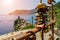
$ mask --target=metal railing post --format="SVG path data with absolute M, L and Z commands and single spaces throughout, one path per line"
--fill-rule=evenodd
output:
M 40 3 L 42 3 L 42 0 L 40 0 Z
M 51 3 L 51 17 L 52 23 L 54 19 L 53 8 L 53 3 Z M 51 27 L 52 31 L 52 40 L 54 40 L 54 24 L 51 25 L 52 29 Z

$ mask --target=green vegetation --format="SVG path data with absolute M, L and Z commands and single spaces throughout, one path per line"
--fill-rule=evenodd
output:
M 23 22 L 23 25 L 22 22 L 24 19 L 23 20 L 22 19 L 20 19 L 20 17 L 18 16 L 18 19 L 17 19 L 14 21 L 14 29 L 15 31 L 18 31 L 18 30 L 26 30 L 26 29 L 31 29 L 31 28 L 34 28 L 34 25 L 31 24 L 31 23 L 25 23 L 25 21 Z M 25 26 L 24 28 L 23 26 Z M 24 25 L 25 24 L 25 25 Z M 22 27 L 21 26 L 22 26 Z
M 60 1 L 58 2 L 54 5 L 54 6 L 60 9 Z
M 59 2 L 55 4 L 54 7 L 55 16 L 57 21 L 56 22 L 56 26 L 60 31 L 60 2 Z
M 31 29 L 35 27 L 34 25 L 27 25 L 26 27 L 21 30 Z

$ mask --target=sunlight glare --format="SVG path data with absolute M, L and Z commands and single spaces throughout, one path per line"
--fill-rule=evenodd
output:
M 6 6 L 11 5 L 12 5 L 12 0 L 3 0 L 4 5 L 8 5 Z

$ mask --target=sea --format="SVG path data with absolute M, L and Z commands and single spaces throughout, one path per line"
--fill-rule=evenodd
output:
M 14 22 L 18 17 L 18 15 L 4 15 L 0 15 L 0 35 L 6 34 L 12 32 L 14 32 Z M 34 15 L 22 15 L 24 16 L 19 15 L 22 19 L 24 19 L 29 22 L 32 22 L 32 16 L 35 18 L 36 17 Z M 33 19 L 34 20 L 33 24 L 34 22 L 35 24 L 35 19 Z

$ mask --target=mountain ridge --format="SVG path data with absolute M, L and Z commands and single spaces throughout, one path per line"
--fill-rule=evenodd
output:
M 29 15 L 34 14 L 34 10 L 15 10 L 8 15 Z
M 60 1 L 58 2 L 53 6 L 59 8 L 60 10 Z

